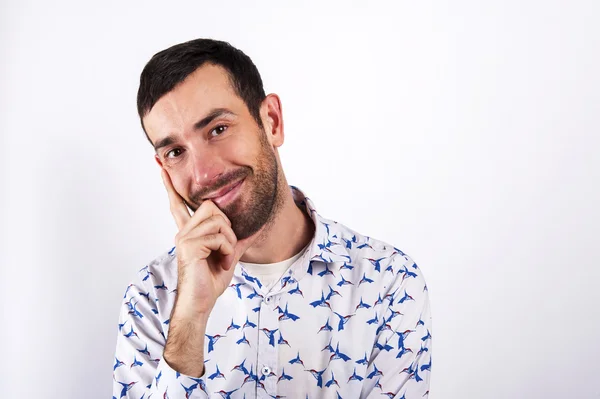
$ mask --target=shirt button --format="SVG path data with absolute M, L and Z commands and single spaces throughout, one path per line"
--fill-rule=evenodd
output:
M 270 301 L 270 297 L 266 297 L 265 300 L 266 303 L 269 303 Z
M 262 373 L 264 376 L 268 376 L 271 372 L 271 370 L 268 366 L 264 366 L 262 369 Z

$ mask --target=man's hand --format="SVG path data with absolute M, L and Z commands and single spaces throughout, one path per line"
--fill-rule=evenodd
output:
M 168 193 L 171 211 L 179 230 L 175 238 L 178 272 L 177 296 L 171 316 L 167 343 L 165 347 L 164 356 L 172 368 L 183 374 L 199 377 L 202 373 L 204 339 L 207 321 L 217 299 L 230 284 L 236 264 L 255 239 L 252 237 L 238 241 L 231 227 L 231 223 L 225 214 L 210 200 L 204 201 L 193 215 L 190 214 L 182 197 L 176 192 L 166 171 L 162 169 L 161 174 Z

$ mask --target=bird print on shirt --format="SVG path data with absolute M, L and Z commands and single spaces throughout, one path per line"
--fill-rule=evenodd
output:
M 113 396 L 117 398 L 140 399 L 175 397 L 196 398 L 318 398 L 322 397 L 363 398 L 373 391 L 376 397 L 421 398 L 428 396 L 431 367 L 431 317 L 427 289 L 421 270 L 411 258 L 394 246 L 358 233 L 339 223 L 320 217 L 310 199 L 298 189 L 291 187 L 296 203 L 307 211 L 315 226 L 315 234 L 304 255 L 276 281 L 267 287 L 241 265 L 237 265 L 231 282 L 216 303 L 208 321 L 205 337 L 204 373 L 201 377 L 184 375 L 170 368 L 162 356 L 169 329 L 170 316 L 177 290 L 177 251 L 174 247 L 139 270 L 138 279 L 126 287 L 118 327 L 116 356 L 113 365 Z

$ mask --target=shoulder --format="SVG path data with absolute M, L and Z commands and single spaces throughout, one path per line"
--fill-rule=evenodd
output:
M 329 241 L 333 244 L 328 247 L 338 255 L 336 260 L 345 262 L 343 268 L 352 268 L 356 279 L 366 278 L 382 283 L 385 287 L 412 286 L 420 286 L 420 290 L 427 290 L 423 273 L 413 258 L 399 247 L 381 239 L 362 234 L 344 224 L 321 217 L 319 217 L 319 222 L 324 224 L 328 232 Z
M 325 226 L 327 233 L 328 239 L 334 245 L 340 248 L 335 250 L 337 254 L 345 255 L 355 261 L 367 261 L 375 266 L 383 263 L 387 265 L 392 263 L 397 266 L 401 265 L 418 269 L 416 263 L 410 256 L 397 246 L 383 240 L 363 234 L 349 227 L 342 223 L 325 218 L 319 215 L 318 221 Z
M 145 285 L 160 285 L 166 282 L 170 283 L 177 278 L 177 266 L 176 253 L 175 255 L 176 248 L 172 246 L 172 248 L 163 252 L 137 271 L 137 280 Z

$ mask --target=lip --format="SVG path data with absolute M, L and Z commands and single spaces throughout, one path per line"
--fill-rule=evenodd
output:
M 218 205 L 223 205 L 228 202 L 232 200 L 238 193 L 245 179 L 243 179 L 230 186 L 225 187 L 214 194 L 210 197 L 204 199 L 210 199 Z

